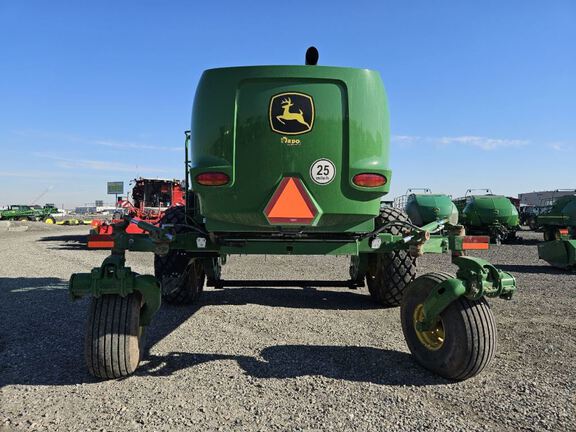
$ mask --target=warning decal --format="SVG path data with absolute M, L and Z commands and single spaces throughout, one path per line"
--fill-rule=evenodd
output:
M 318 211 L 300 180 L 295 177 L 286 177 L 281 182 L 265 209 L 264 213 L 270 222 L 276 224 L 310 224 L 314 219 Z

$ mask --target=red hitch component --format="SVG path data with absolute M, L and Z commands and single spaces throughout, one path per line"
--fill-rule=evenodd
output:
M 228 184 L 230 180 L 228 175 L 224 173 L 220 172 L 207 172 L 199 174 L 195 177 L 196 182 L 201 185 L 206 186 L 220 186 Z
M 462 250 L 488 250 L 489 248 L 490 236 L 464 236 L 462 239 Z
M 569 230 L 566 228 L 562 228 L 564 229 L 559 229 L 560 236 L 561 235 L 567 235 L 569 234 Z
M 114 247 L 114 243 L 113 239 L 111 235 L 93 234 L 88 236 L 87 247 L 91 249 L 111 249 Z
M 358 186 L 363 187 L 379 187 L 384 185 L 388 182 L 385 176 L 379 174 L 363 173 L 362 174 L 358 174 L 353 177 L 353 183 Z

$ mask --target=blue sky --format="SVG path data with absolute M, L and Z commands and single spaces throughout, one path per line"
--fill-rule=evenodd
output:
M 393 173 L 391 196 L 402 194 L 408 187 L 431 187 L 434 191 L 462 195 L 468 187 L 490 187 L 494 192 L 512 195 L 538 189 L 575 188 L 574 167 L 576 148 L 576 1 L 379 1 L 203 2 L 181 1 L 0 1 L 0 205 L 31 201 L 47 190 L 39 201 L 73 206 L 106 198 L 106 181 L 129 180 L 139 175 L 159 177 L 183 177 L 183 131 L 187 129 L 197 80 L 204 69 L 222 66 L 270 64 L 302 64 L 305 49 L 312 44 L 320 49 L 320 64 L 371 68 L 380 71 L 389 96 L 392 135 L 391 166 Z

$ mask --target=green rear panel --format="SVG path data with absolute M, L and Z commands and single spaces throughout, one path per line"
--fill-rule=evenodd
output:
M 568 226 L 576 226 L 576 196 L 565 196 L 556 200 L 556 201 L 550 210 L 546 213 L 542 214 L 537 217 L 538 224 L 543 225 Z
M 299 227 L 307 231 L 329 232 L 368 231 L 373 230 L 373 219 L 378 215 L 380 198 L 389 190 L 390 171 L 388 165 L 389 132 L 386 96 L 379 74 L 371 70 L 312 66 L 264 66 L 215 69 L 204 72 L 199 84 L 195 98 L 192 119 L 191 173 L 193 190 L 198 194 L 202 213 L 209 231 L 243 231 L 250 232 L 279 230 L 280 226 L 270 224 L 264 214 L 265 208 L 282 179 L 288 176 L 300 178 L 318 209 L 318 215 L 310 225 Z M 311 97 L 314 105 L 314 117 L 309 131 L 298 134 L 279 133 L 271 129 L 270 110 L 272 98 L 285 93 L 280 100 L 299 98 L 289 94 L 303 94 Z M 319 185 L 311 179 L 310 168 L 318 159 L 328 159 L 335 165 L 335 176 L 329 184 Z M 217 187 L 201 186 L 194 179 L 200 172 L 225 171 L 231 178 L 231 184 Z M 365 172 L 383 174 L 389 181 L 383 187 L 365 188 L 356 186 L 351 182 L 354 175 Z M 299 112 L 299 106 L 290 107 L 290 113 Z M 295 121 L 286 121 L 290 126 Z
M 546 261 L 553 266 L 565 269 L 576 266 L 576 240 L 555 240 L 546 242 L 538 244 L 538 250 L 539 258 Z
M 503 196 L 493 195 L 484 195 L 480 196 L 471 196 L 461 213 L 461 221 L 472 226 L 481 226 L 499 223 L 508 227 L 515 227 L 519 225 L 519 219 L 518 212 L 516 208 L 509 199 Z

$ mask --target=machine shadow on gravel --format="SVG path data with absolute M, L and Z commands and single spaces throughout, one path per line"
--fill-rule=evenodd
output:
M 10 278 L 2 277 L 0 281 L 0 315 L 2 323 L 0 327 L 0 387 L 16 384 L 23 385 L 66 385 L 93 382 L 97 382 L 86 373 L 82 352 L 77 349 L 84 339 L 85 313 L 86 307 L 79 307 L 71 302 L 68 293 L 67 281 L 58 278 L 48 277 L 31 278 L 25 277 Z
M 150 355 L 140 367 L 137 374 L 147 376 L 168 376 L 180 370 L 194 367 L 203 363 L 221 360 L 235 360 L 247 375 L 261 379 L 284 379 L 308 376 L 322 376 L 339 380 L 358 382 L 367 382 L 380 385 L 408 385 L 421 386 L 449 384 L 452 382 L 431 374 L 415 363 L 409 354 L 397 351 L 368 347 L 301 345 L 281 345 L 264 348 L 259 355 L 263 360 L 254 357 L 216 354 L 173 352 L 164 356 Z
M 248 286 L 240 288 L 229 288 L 205 291 L 200 299 L 200 305 L 241 305 L 252 304 L 273 307 L 333 310 L 363 310 L 380 309 L 384 307 L 374 302 L 371 298 L 360 291 L 343 288 L 336 290 L 321 290 L 313 287 L 299 288 L 281 288 L 253 287 Z
M 555 274 L 553 275 L 567 274 L 566 271 L 549 266 L 545 265 L 521 265 L 523 264 L 513 265 L 499 264 L 498 268 L 504 271 L 515 273 L 541 274 Z
M 57 250 L 87 250 L 87 236 L 84 234 L 80 235 L 76 234 L 70 234 L 68 235 L 62 235 L 42 237 L 36 241 L 43 242 L 51 242 L 58 243 L 50 246 L 48 249 Z
M 524 238 L 520 238 L 520 240 L 517 244 L 524 246 L 533 246 L 542 243 L 542 241 L 541 239 L 529 238 L 530 239 Z
M 76 348 L 83 343 L 87 309 L 89 300 L 79 300 L 83 305 L 74 304 L 69 298 L 67 280 L 49 277 L 31 278 L 22 277 L 12 278 L 0 278 L 0 315 L 4 324 L 0 332 L 0 387 L 11 384 L 34 385 L 64 385 L 100 382 L 86 372 L 82 353 Z M 274 307 L 354 310 L 380 308 L 365 295 L 350 291 L 330 291 L 313 289 L 255 288 L 248 287 L 205 291 L 198 304 L 184 307 L 164 304 L 158 313 L 158 318 L 146 331 L 146 351 L 169 335 L 203 306 L 257 304 Z M 283 376 L 280 367 L 274 359 L 284 354 L 278 347 L 271 347 L 265 352 L 272 356 L 270 364 L 264 367 L 253 358 L 238 358 L 239 363 L 253 376 Z M 182 361 L 189 367 L 202 361 L 210 361 L 229 358 L 218 354 L 210 356 L 182 353 L 175 357 L 170 355 L 171 361 L 176 361 L 175 370 Z M 149 356 L 144 353 L 145 370 L 149 370 L 162 359 L 156 356 Z M 325 351 L 330 347 L 318 347 L 318 364 L 307 372 L 311 372 L 330 356 Z M 391 355 L 402 357 L 391 361 L 409 364 L 417 368 L 407 354 L 395 353 Z M 311 348 L 303 346 L 294 348 L 294 355 Z M 366 354 L 356 353 L 351 358 Z M 340 349 L 349 349 L 345 347 L 332 347 Z
M 353 310 L 381 308 L 366 295 L 349 291 L 335 291 L 317 290 L 313 288 L 297 289 L 269 288 L 253 288 L 247 287 L 205 291 L 197 304 L 192 307 L 171 306 L 164 304 L 159 312 L 158 318 L 148 330 L 147 337 L 147 353 L 135 375 L 144 376 L 167 376 L 183 369 L 192 368 L 203 363 L 222 360 L 234 360 L 250 376 L 263 379 L 272 378 L 281 379 L 312 375 L 316 375 L 349 381 L 368 382 L 384 385 L 414 385 L 418 386 L 447 384 L 451 382 L 423 370 L 408 353 L 370 347 L 296 345 L 283 345 L 267 347 L 261 351 L 260 356 L 263 360 L 248 356 L 241 356 L 213 353 L 201 353 L 173 352 L 166 355 L 150 354 L 150 349 L 202 307 L 212 305 L 236 305 L 255 304 L 274 307 Z
M 2 325 L 0 329 L 0 388 L 9 385 L 67 385 L 87 383 L 97 383 L 101 381 L 87 373 L 82 352 L 77 349 L 83 344 L 86 324 L 86 311 L 89 306 L 89 299 L 79 300 L 74 304 L 69 297 L 67 280 L 52 277 L 36 278 L 19 277 L 15 278 L 0 277 L 0 314 Z M 148 348 L 168 335 L 191 316 L 201 305 L 194 307 L 172 307 L 165 304 L 158 313 L 159 319 L 147 330 Z

